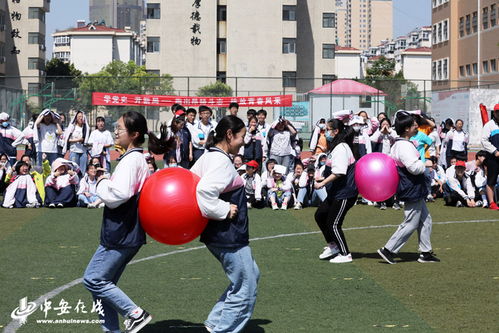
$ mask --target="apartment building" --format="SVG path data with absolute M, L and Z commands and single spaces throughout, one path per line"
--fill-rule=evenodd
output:
M 120 29 L 125 29 L 125 27 L 129 27 L 138 34 L 140 31 L 140 23 L 144 18 L 144 10 L 145 6 L 143 0 L 89 0 L 89 16 L 91 22 L 101 23 L 104 22 L 107 26 Z

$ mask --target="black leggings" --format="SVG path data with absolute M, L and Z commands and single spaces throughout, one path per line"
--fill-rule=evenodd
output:
M 342 225 L 345 217 L 350 208 L 355 204 L 357 197 L 353 197 L 348 199 L 333 200 L 327 199 L 319 206 L 315 214 L 315 219 L 324 236 L 327 243 L 335 242 L 338 246 L 342 255 L 346 255 L 350 253 L 348 247 L 342 228 Z

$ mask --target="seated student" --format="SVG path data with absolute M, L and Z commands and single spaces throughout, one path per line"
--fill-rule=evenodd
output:
M 247 204 L 248 208 L 263 208 L 262 193 L 262 182 L 260 176 L 255 172 L 258 170 L 259 164 L 253 160 L 246 163 L 245 173 L 242 176 L 244 181 L 246 197 L 247 197 Z
M 268 202 L 268 198 L 267 194 L 268 190 L 267 185 L 269 177 L 271 178 L 271 173 L 274 167 L 277 163 L 277 161 L 273 159 L 268 159 L 265 164 L 265 168 L 262 168 L 261 178 L 262 182 L 262 196 L 265 202 Z
M 295 206 L 295 209 L 300 209 L 304 207 L 318 207 L 327 197 L 327 192 L 325 187 L 319 189 L 315 189 L 314 185 L 317 180 L 316 176 L 317 176 L 316 170 L 314 166 L 309 165 L 306 172 L 301 176 L 299 185 L 300 189 L 298 193 L 298 202 Z
M 97 195 L 96 189 L 97 181 L 98 177 L 103 174 L 106 169 L 102 168 L 100 164 L 89 164 L 87 167 L 87 171 L 85 175 L 81 180 L 79 185 L 79 189 L 77 193 L 78 199 L 78 207 L 97 208 L 104 208 L 105 204 L 100 199 Z
M 8 208 L 38 208 L 40 204 L 37 199 L 36 194 L 36 187 L 34 182 L 29 173 L 29 166 L 26 162 L 20 161 L 15 164 L 15 174 L 5 192 L 3 207 Z
M 157 165 L 153 156 L 146 154 L 144 154 L 149 156 L 145 156 L 146 162 L 148 166 L 150 175 L 151 175 L 157 171 L 158 169 Z
M 482 150 L 476 153 L 474 161 L 471 161 L 466 164 L 466 168 L 467 172 L 470 176 L 473 185 L 475 189 L 475 198 L 481 198 L 481 200 L 477 201 L 477 207 L 481 204 L 483 208 L 488 208 L 488 202 L 486 192 L 486 187 L 487 179 L 485 167 L 484 163 L 486 158 L 486 151 Z
M 175 157 L 174 156 L 170 156 L 168 160 L 165 164 L 164 168 L 171 168 L 178 167 L 178 165 Z
M 79 184 L 79 179 L 76 173 L 73 169 L 71 162 L 62 158 L 57 158 L 52 164 L 52 174 L 46 179 L 45 190 L 46 196 L 45 201 L 45 205 L 51 208 L 73 207 L 76 206 L 77 200 L 75 186 Z
M 466 162 L 458 160 L 454 166 L 449 167 L 446 171 L 446 176 L 447 180 L 443 187 L 445 204 L 448 206 L 454 206 L 459 207 L 466 206 L 471 208 L 477 206 L 474 200 L 475 194 L 475 190 L 472 184 L 471 179 L 466 173 Z
M 244 159 L 242 155 L 238 154 L 239 155 L 235 155 L 233 159 L 233 163 L 236 170 L 237 170 L 243 166 L 244 164 Z
M 37 192 L 37 202 L 43 203 L 45 199 L 45 184 L 46 178 L 50 175 L 51 171 L 50 164 L 45 153 L 42 153 L 41 158 L 42 156 L 42 166 L 34 165 L 33 160 L 29 155 L 23 155 L 20 160 L 27 163 L 29 168 L 29 172 L 35 184 Z
M 4 192 L 8 185 L 8 180 L 11 176 L 13 171 L 11 165 L 9 161 L 9 157 L 4 153 L 0 154 L 0 195 Z
M 273 210 L 278 210 L 280 205 L 282 210 L 286 210 L 291 197 L 291 184 L 287 182 L 285 176 L 286 170 L 286 166 L 280 165 L 275 165 L 271 173 L 272 178 L 268 178 L 267 184 L 268 192 L 268 199 L 270 202 Z
M 297 197 L 300 187 L 299 186 L 300 177 L 302 176 L 304 170 L 304 166 L 302 162 L 302 161 L 297 159 L 294 163 L 294 170 L 288 174 L 287 179 L 290 184 L 291 184 L 292 188 L 292 196 L 294 204 L 294 208 L 298 210 L 297 206 L 298 202 Z
M 436 156 L 431 156 L 428 160 L 432 162 L 432 166 L 430 170 L 431 184 L 431 195 L 435 198 L 443 198 L 443 186 L 446 181 L 446 177 L 445 172 L 442 166 L 438 164 Z

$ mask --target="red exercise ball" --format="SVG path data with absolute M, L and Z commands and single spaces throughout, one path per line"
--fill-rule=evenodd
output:
M 140 194 L 139 205 L 139 215 L 141 224 L 147 234 L 159 242 L 171 245 L 178 245 L 187 243 L 193 240 L 199 236 L 207 225 L 208 220 L 202 216 L 199 208 L 197 204 L 196 193 L 196 187 L 200 179 L 199 177 L 188 170 L 181 168 L 166 168 L 155 173 L 147 179 Z

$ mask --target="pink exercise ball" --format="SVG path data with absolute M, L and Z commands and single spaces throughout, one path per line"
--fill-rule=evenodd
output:
M 355 172 L 355 180 L 359 193 L 366 199 L 371 201 L 380 202 L 384 201 L 392 197 L 396 192 L 399 181 L 399 177 L 395 161 L 388 155 L 381 153 L 371 153 L 364 156 L 356 163 Z

